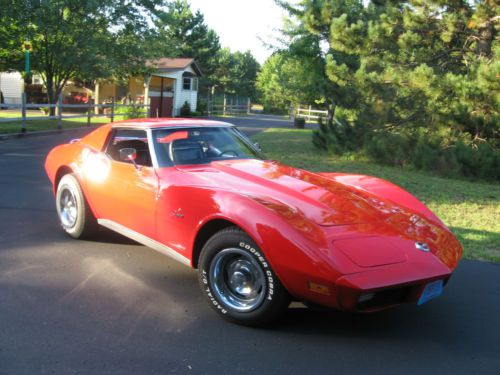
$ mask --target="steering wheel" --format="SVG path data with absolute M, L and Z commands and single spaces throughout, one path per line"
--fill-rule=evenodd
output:
M 227 150 L 223 152 L 220 155 L 220 157 L 228 156 L 229 157 L 238 157 L 238 153 L 236 151 L 232 150 Z

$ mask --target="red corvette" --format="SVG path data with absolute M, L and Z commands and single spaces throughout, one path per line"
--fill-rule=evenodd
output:
M 180 119 L 141 119 L 104 125 L 83 138 L 55 148 L 48 155 L 45 166 L 56 196 L 57 211 L 63 228 L 73 238 L 89 236 L 101 225 L 165 254 L 199 271 L 200 286 L 212 307 L 223 317 L 239 324 L 260 325 L 269 322 L 285 310 L 291 299 L 344 310 L 369 312 L 408 302 L 421 304 L 441 294 L 461 256 L 462 248 L 451 232 L 435 215 L 413 196 L 391 183 L 374 177 L 336 173 L 315 173 L 290 167 L 264 158 L 256 146 L 231 124 L 204 120 Z

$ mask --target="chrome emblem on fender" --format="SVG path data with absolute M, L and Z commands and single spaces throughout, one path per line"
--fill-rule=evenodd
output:
M 429 252 L 430 250 L 428 244 L 421 242 L 415 242 L 415 247 L 419 250 L 426 252 Z
M 184 218 L 184 215 L 181 209 L 182 208 L 178 208 L 178 209 L 171 212 L 170 215 L 176 218 L 182 218 L 180 219 Z

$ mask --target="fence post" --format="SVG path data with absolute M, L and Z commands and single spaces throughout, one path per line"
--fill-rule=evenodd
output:
M 226 115 L 226 111 L 227 101 L 226 94 L 224 94 L 223 101 L 223 115 Z
M 62 129 L 62 93 L 60 93 L 58 97 L 57 106 L 57 118 L 58 116 L 57 125 L 57 129 L 60 130 Z
M 210 87 L 208 87 L 207 90 L 207 114 L 209 118 L 210 116 Z
M 115 102 L 115 98 L 113 95 L 111 103 L 111 122 L 114 122 L 114 112 Z
M 309 122 L 311 119 L 311 105 L 309 105 L 308 120 Z
M 251 112 L 251 101 L 249 97 L 247 99 L 247 114 L 250 114 Z
M 88 103 L 87 120 L 87 126 L 90 127 L 91 119 L 91 112 L 93 108 L 93 99 L 91 98 L 89 98 Z
M 22 134 L 26 133 L 26 121 L 27 123 L 26 114 L 26 103 L 27 99 L 26 94 L 24 91 L 21 96 L 22 105 L 21 109 L 22 113 L 22 125 L 21 132 Z

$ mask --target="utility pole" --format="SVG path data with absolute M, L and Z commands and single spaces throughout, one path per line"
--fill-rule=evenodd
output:
M 23 47 L 25 55 L 25 72 L 28 78 L 30 75 L 30 54 L 32 51 L 32 45 L 30 41 L 26 41 L 23 43 Z

